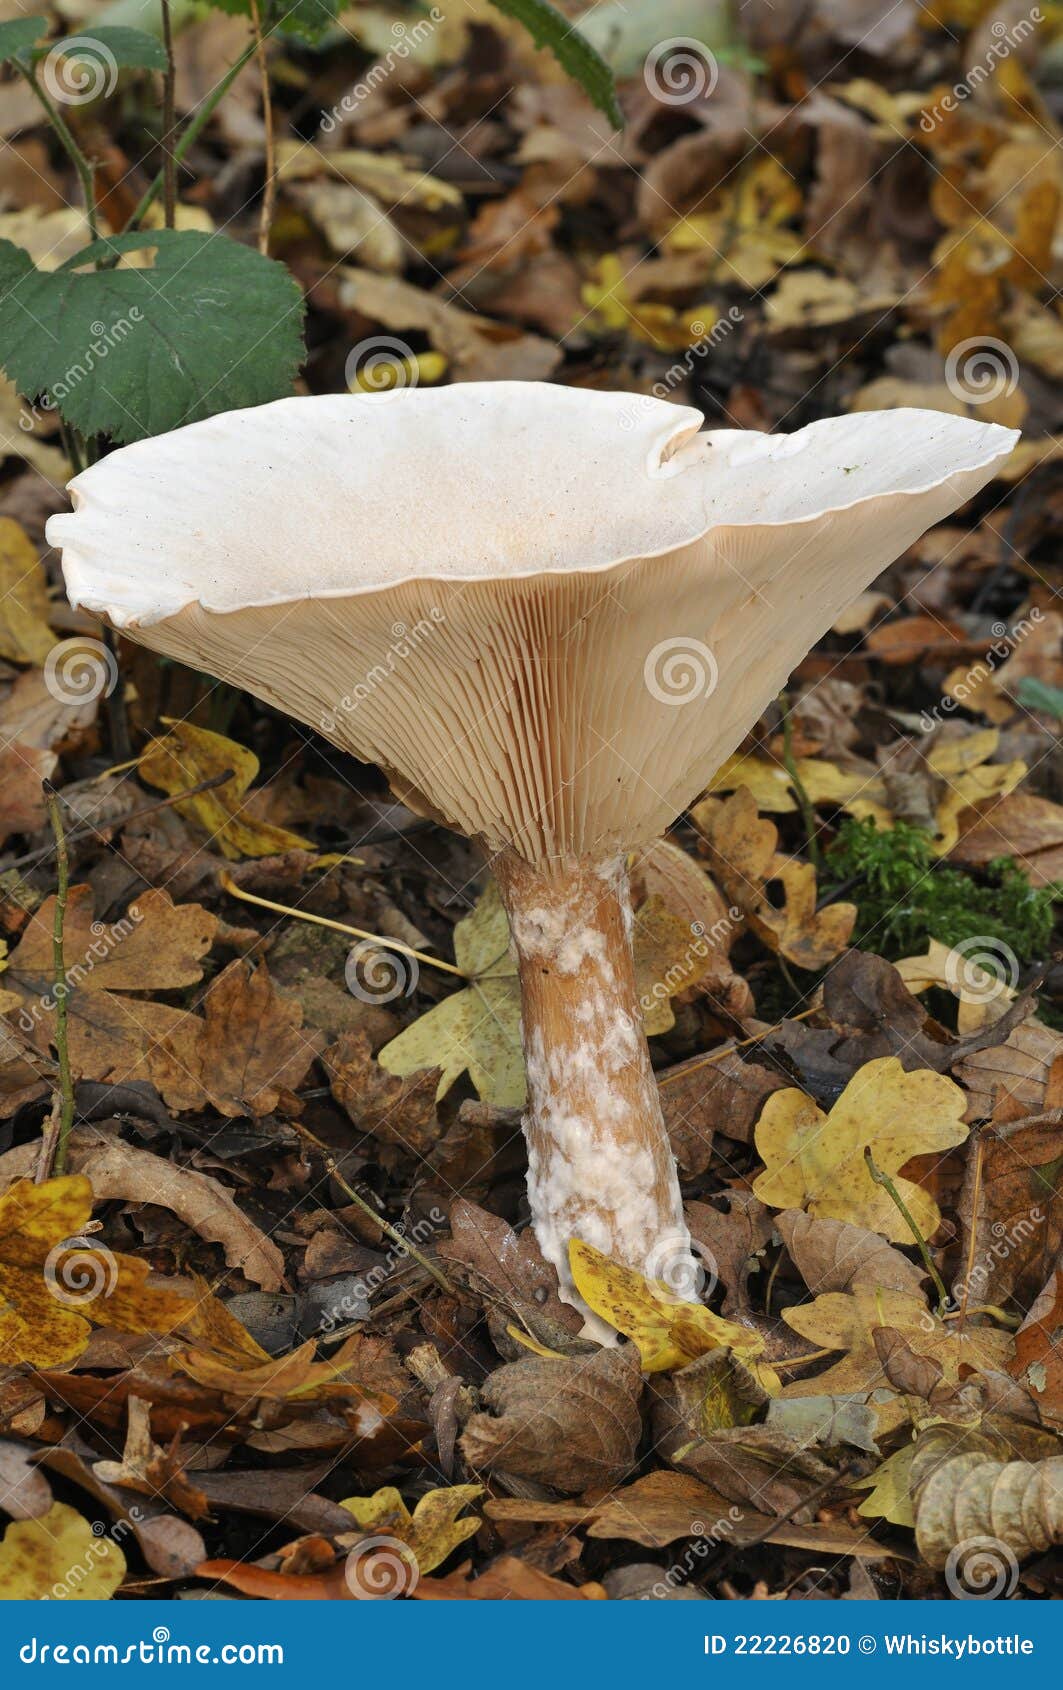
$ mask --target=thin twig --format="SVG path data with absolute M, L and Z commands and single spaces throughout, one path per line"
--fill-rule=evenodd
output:
M 912 1215 L 891 1178 L 877 1166 L 870 1147 L 865 1147 L 864 1156 L 869 1173 L 874 1182 L 885 1189 L 907 1224 L 938 1294 L 938 1315 L 942 1316 L 948 1304 L 948 1294 L 932 1258 L 927 1244 Z
M 90 837 L 102 837 L 103 827 L 122 827 L 222 785 L 232 778 L 234 770 L 227 769 L 218 774 L 207 778 L 193 786 L 143 806 L 112 822 L 99 825 L 89 824 L 70 833 L 67 837 L 68 846 L 80 843 Z M 48 851 L 32 851 L 15 858 L 5 860 L 4 869 L 13 869 L 29 865 L 34 866 L 48 855 Z
M 162 139 L 163 163 L 164 227 L 169 230 L 175 228 L 176 208 L 176 165 L 173 149 L 173 140 L 176 121 L 175 108 L 175 68 L 170 0 L 160 0 L 162 36 L 167 63 L 163 78 L 163 128 Z
M 679 1065 L 658 1079 L 658 1087 L 663 1087 L 698 1071 L 702 1068 L 715 1063 L 741 1049 L 765 1039 L 791 1022 L 801 1021 L 818 1012 L 820 1005 L 814 1005 L 809 1008 L 767 1027 L 763 1031 L 738 1041 L 731 1041 L 697 1061 L 693 1060 Z
M 67 987 L 64 954 L 64 928 L 69 886 L 69 858 L 58 796 L 50 781 L 44 781 L 43 786 L 50 823 L 54 834 L 57 868 L 57 890 L 53 921 L 53 970 L 56 1013 L 55 1041 L 59 1070 L 59 1125 L 54 1163 L 55 1173 L 62 1174 L 65 1170 L 69 1138 L 74 1118 L 74 1091 L 69 1057 Z
M 319 916 L 248 893 L 238 886 L 226 872 L 219 875 L 221 886 L 234 897 L 271 911 L 369 941 L 385 949 L 390 949 L 465 980 L 466 976 L 460 968 L 407 945 L 388 936 L 376 934 L 354 926 Z
M 255 39 L 255 48 L 259 69 L 263 121 L 265 133 L 264 187 L 259 217 L 258 248 L 262 256 L 268 256 L 271 229 L 275 211 L 277 191 L 273 113 L 266 44 L 262 29 L 258 0 L 250 0 L 250 12 Z
M 255 45 L 252 41 L 206 98 L 189 121 L 179 141 L 172 151 L 172 158 L 175 166 L 180 163 L 209 120 L 221 100 L 255 52 Z M 127 223 L 123 232 L 127 234 L 139 230 L 147 213 L 164 185 L 165 172 L 161 169 L 143 194 Z
M 400 1250 L 412 1258 L 449 1295 L 457 1297 L 457 1293 L 443 1272 L 426 1257 L 407 1239 L 387 1222 L 343 1177 L 328 1146 L 307 1128 L 297 1121 L 291 1122 L 297 1134 L 309 1142 L 323 1157 L 327 1171 L 342 1189 L 347 1197 L 367 1215 Z

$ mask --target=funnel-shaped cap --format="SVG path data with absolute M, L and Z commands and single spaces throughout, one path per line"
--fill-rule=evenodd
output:
M 48 539 L 61 547 L 69 597 L 146 644 L 249 690 L 324 732 L 334 743 L 384 768 L 406 801 L 534 862 L 566 854 L 597 855 L 654 838 L 706 783 L 841 609 L 920 534 L 980 490 L 1015 443 L 1013 432 L 937 413 L 902 409 L 820 421 L 791 436 L 698 431 L 699 412 L 637 395 L 595 393 L 543 384 L 489 383 L 380 395 L 298 398 L 216 417 L 118 451 L 71 482 L 75 513 L 51 519 Z

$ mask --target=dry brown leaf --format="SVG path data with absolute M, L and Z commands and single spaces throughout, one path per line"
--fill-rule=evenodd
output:
M 608 1595 L 600 1584 L 590 1582 L 576 1588 L 513 1556 L 503 1556 L 474 1578 L 468 1579 L 468 1563 L 444 1577 L 420 1580 L 410 1594 L 418 1600 L 559 1600 L 579 1599 L 604 1600 Z
M 172 1108 L 197 1109 L 209 1104 L 225 1116 L 264 1115 L 283 1105 L 299 1109 L 291 1095 L 301 1083 L 325 1039 L 317 1030 L 303 1030 L 303 1012 L 298 1002 L 278 992 L 264 962 L 255 967 L 239 959 L 230 964 L 208 990 L 204 1002 L 204 1020 L 189 1015 L 164 1038 L 148 1060 L 151 1077 Z
M 1054 1110 L 985 1130 L 975 1151 L 968 1158 L 963 1188 L 957 1206 L 962 1226 L 962 1248 L 953 1291 L 959 1303 L 1001 1305 L 1014 1295 L 1025 1308 L 1041 1289 L 1063 1246 L 1063 1208 L 1057 1194 L 1060 1168 L 1063 1164 L 1063 1110 Z
M 926 1271 L 903 1255 L 877 1232 L 836 1219 L 815 1218 L 795 1208 L 775 1215 L 775 1225 L 810 1293 L 815 1297 L 822 1293 L 885 1289 L 921 1293 Z
M 426 1157 L 437 1145 L 444 1132 L 435 1106 L 441 1071 L 437 1068 L 420 1069 L 403 1078 L 388 1072 L 374 1060 L 369 1038 L 361 1031 L 345 1033 L 321 1055 L 334 1099 L 344 1108 L 359 1131 L 370 1133 L 383 1145 L 393 1146 L 419 1157 Z
M 699 1056 L 659 1074 L 659 1097 L 672 1149 L 684 1173 L 690 1177 L 704 1173 L 711 1162 L 715 1132 L 743 1143 L 751 1143 L 756 1120 L 766 1098 L 787 1085 L 782 1075 L 758 1063 L 744 1061 L 737 1051 L 712 1052 L 708 1059 Z
M 813 1379 L 786 1386 L 784 1395 L 808 1395 L 810 1391 L 837 1396 L 866 1392 L 884 1384 L 884 1372 L 874 1341 L 874 1329 L 886 1326 L 902 1336 L 917 1356 L 928 1357 L 940 1364 L 947 1383 L 958 1384 L 962 1370 L 1006 1370 L 1014 1349 L 1012 1334 L 988 1326 L 942 1322 L 930 1313 L 923 1298 L 908 1291 L 882 1290 L 822 1294 L 812 1303 L 783 1311 L 786 1323 L 817 1347 L 846 1352 L 843 1358 Z
M 149 889 L 140 895 L 114 925 L 92 920 L 93 892 L 85 885 L 70 889 L 66 912 L 64 942 L 66 969 L 69 1049 L 72 1067 L 81 1077 L 119 1081 L 149 1077 L 151 1047 L 181 1026 L 187 1012 L 137 994 L 162 992 L 197 983 L 217 925 L 215 916 L 199 905 L 174 905 L 166 892 Z M 53 942 L 54 898 L 50 898 L 30 917 L 3 981 L 23 999 L 17 1023 L 34 1047 L 46 1052 L 55 1035 Z
M 398 278 L 378 275 L 368 270 L 347 266 L 340 271 L 339 294 L 341 305 L 391 329 L 424 331 L 434 347 L 448 357 L 455 380 L 546 380 L 561 362 L 562 350 L 555 343 L 478 314 L 468 312 Z
M 568 1493 L 616 1484 L 633 1466 L 642 1428 L 639 1404 L 643 1390 L 636 1350 L 629 1345 L 621 1350 L 604 1349 L 590 1357 L 548 1359 L 534 1356 L 501 1367 L 484 1382 L 481 1395 L 490 1412 L 473 1415 L 460 1441 L 463 1456 L 473 1469 L 500 1469 Z

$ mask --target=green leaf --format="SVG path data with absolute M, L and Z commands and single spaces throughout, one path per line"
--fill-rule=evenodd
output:
M 325 33 L 335 25 L 340 8 L 340 0 L 272 0 L 263 10 L 263 26 L 267 33 L 275 30 L 312 44 L 320 40 Z M 249 16 L 251 12 L 249 0 L 208 0 L 212 6 L 231 15 Z
M 47 34 L 48 24 L 43 16 L 36 16 L 0 23 L 0 64 L 7 63 L 20 56 L 26 56 L 43 34 Z
M 126 68 L 144 68 L 164 72 L 167 64 L 165 49 L 159 40 L 144 30 L 123 26 L 99 26 L 36 48 L 32 56 L 36 60 L 55 55 L 85 62 L 98 72 L 101 65 L 108 72 Z
M 1052 685 L 1032 676 L 1025 676 L 1020 679 L 1016 686 L 1014 695 L 1019 703 L 1031 710 L 1051 715 L 1059 719 L 1063 719 L 1063 689 Z
M 619 106 L 613 74 L 603 57 L 566 17 L 545 0 L 491 0 L 497 9 L 521 23 L 531 34 L 536 46 L 548 48 L 566 72 L 582 87 L 596 107 L 603 112 L 616 129 L 623 127 L 623 115 Z
M 47 396 L 66 421 L 86 435 L 105 434 L 125 444 L 225 410 L 255 405 L 289 394 L 302 354 L 300 289 L 283 266 L 222 235 L 156 230 L 94 242 L 56 272 L 39 272 L 25 250 L 0 241 L 0 365 L 26 397 Z M 74 270 L 79 266 L 147 247 L 155 250 L 151 269 Z

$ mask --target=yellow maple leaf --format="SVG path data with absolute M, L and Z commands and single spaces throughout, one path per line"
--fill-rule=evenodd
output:
M 886 1385 L 886 1376 L 874 1342 L 874 1328 L 881 1327 L 902 1338 L 914 1353 L 940 1364 L 945 1384 L 958 1384 L 962 1368 L 977 1372 L 1006 1370 L 1015 1348 L 1012 1334 L 990 1327 L 944 1322 L 931 1313 L 923 1297 L 909 1291 L 867 1289 L 852 1293 L 823 1293 L 811 1303 L 784 1310 L 783 1319 L 794 1330 L 820 1348 L 845 1352 L 843 1357 L 813 1381 L 816 1395 L 844 1395 L 875 1390 Z M 786 1388 L 782 1395 L 807 1395 L 812 1385 L 806 1379 Z
M 483 1522 L 478 1516 L 457 1517 L 463 1509 L 482 1494 L 484 1487 L 478 1484 L 466 1484 L 432 1490 L 419 1499 L 411 1515 L 398 1489 L 392 1486 L 383 1487 L 370 1496 L 345 1498 L 340 1505 L 350 1511 L 363 1531 L 385 1533 L 394 1538 L 412 1555 L 419 1575 L 429 1573 L 443 1562 L 458 1546 L 476 1533 Z
M 763 1340 L 758 1333 L 722 1318 L 703 1306 L 678 1299 L 665 1282 L 650 1279 L 602 1254 L 590 1245 L 574 1238 L 569 1245 L 569 1261 L 574 1283 L 587 1306 L 613 1328 L 633 1340 L 639 1351 L 644 1372 L 656 1372 L 683 1366 L 714 1349 L 728 1348 L 748 1361 L 763 1351 Z M 765 1370 L 758 1373 L 762 1383 Z
M 252 751 L 227 738 L 187 722 L 162 718 L 169 731 L 151 742 L 138 760 L 138 771 L 142 778 L 172 796 L 232 769 L 232 777 L 221 785 L 180 801 L 174 806 L 180 814 L 203 829 L 226 858 L 261 857 L 310 846 L 305 838 L 257 819 L 246 811 L 244 799 L 259 770 L 259 760 Z
M 57 1501 L 42 1517 L 16 1521 L 9 1525 L 0 1544 L 0 1600 L 105 1600 L 111 1598 L 125 1576 L 126 1563 L 118 1544 L 94 1532 L 90 1524 L 72 1507 Z
M 962 1120 L 968 1106 L 964 1092 L 945 1076 L 926 1070 L 906 1073 L 896 1056 L 869 1061 L 853 1076 L 828 1116 L 802 1091 L 792 1087 L 769 1096 L 755 1131 L 755 1146 L 767 1166 L 752 1187 L 757 1197 L 771 1208 L 801 1208 L 814 1217 L 840 1220 L 876 1231 L 893 1242 L 913 1243 L 911 1230 L 887 1190 L 873 1180 L 863 1153 L 869 1148 L 879 1170 L 889 1175 L 924 1238 L 930 1237 L 941 1221 L 936 1202 L 921 1187 L 899 1176 L 898 1170 L 915 1156 L 946 1150 L 965 1141 L 969 1130 Z

